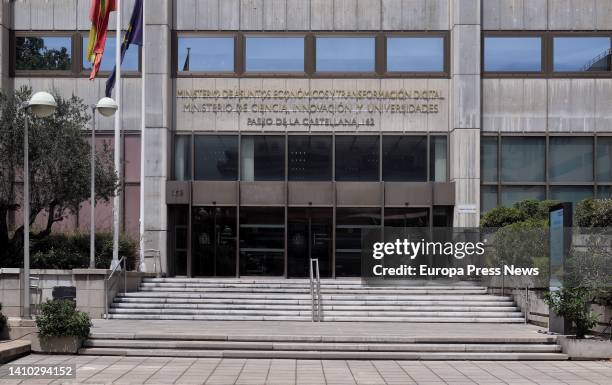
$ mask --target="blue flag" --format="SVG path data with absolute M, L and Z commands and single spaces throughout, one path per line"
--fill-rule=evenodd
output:
M 130 45 L 133 44 L 140 46 L 143 44 L 142 34 L 144 26 L 143 27 L 142 0 L 136 0 L 134 6 L 129 25 L 123 40 L 121 47 L 121 64 L 126 52 Z M 111 74 L 107 80 L 106 85 L 105 96 L 110 97 L 114 86 L 116 74 L 116 65 Z

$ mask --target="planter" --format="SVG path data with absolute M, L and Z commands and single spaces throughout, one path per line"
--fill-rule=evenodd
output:
M 566 336 L 562 337 L 558 337 L 564 353 L 568 355 L 570 359 L 612 359 L 612 341 L 596 339 L 592 338 L 580 339 L 570 336 Z
M 83 338 L 71 336 L 53 337 L 42 337 L 37 334 L 31 341 L 32 343 L 32 351 L 42 353 L 72 354 L 76 354 L 81 346 L 83 341 Z

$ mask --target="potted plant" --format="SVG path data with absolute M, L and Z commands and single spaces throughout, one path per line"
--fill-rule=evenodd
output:
M 60 300 L 49 300 L 41 305 L 41 314 L 36 317 L 36 322 L 39 336 L 38 341 L 33 341 L 32 350 L 50 353 L 77 353 L 84 339 L 89 335 L 91 324 L 90 318 L 86 313 L 76 310 L 76 302 L 64 299 Z
M 583 339 L 588 332 L 597 324 L 598 317 L 589 310 L 589 303 L 592 298 L 591 290 L 584 287 L 576 286 L 574 287 L 564 287 L 557 291 L 547 293 L 544 299 L 550 309 L 560 316 L 564 317 L 572 326 L 577 339 Z

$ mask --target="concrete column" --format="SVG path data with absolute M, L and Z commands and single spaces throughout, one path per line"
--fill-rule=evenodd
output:
M 11 5 L 8 0 L 0 0 L 0 79 L 0 85 L 5 92 L 13 88 L 13 84 L 12 80 L 9 76 L 10 50 L 10 42 L 9 33 L 12 22 L 12 17 Z
M 480 204 L 480 153 L 481 103 L 480 96 L 481 92 L 480 69 L 480 42 L 481 24 L 480 0 L 451 0 L 451 73 L 452 77 L 451 84 L 450 152 L 451 162 L 450 179 L 455 182 L 456 201 L 453 225 L 459 227 L 468 227 L 477 226 L 479 222 Z

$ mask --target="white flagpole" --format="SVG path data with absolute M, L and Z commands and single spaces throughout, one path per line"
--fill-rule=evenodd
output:
M 121 1 L 117 1 L 116 20 L 116 61 L 115 96 L 115 100 L 118 106 L 118 109 L 115 114 L 114 135 L 114 161 L 115 173 L 119 179 L 121 176 L 121 141 L 120 143 L 122 117 L 121 96 L 121 44 L 122 38 L 121 34 L 122 30 L 121 25 Z M 119 262 L 120 208 L 121 203 L 119 192 L 117 188 L 113 200 L 113 259 L 111 265 L 111 269 L 115 267 Z
M 146 1 L 142 0 L 142 44 L 141 53 L 142 57 L 141 64 L 141 143 L 140 166 L 140 196 L 139 207 L 140 211 L 139 234 L 140 238 L 139 249 L 140 249 L 139 256 L 140 261 L 139 266 L 140 271 L 146 271 L 146 266 L 144 260 L 144 254 L 145 240 L 144 242 L 145 226 L 144 216 L 145 210 L 145 163 L 145 156 L 146 152 L 145 148 L 146 140 L 145 134 L 146 122 L 145 116 L 146 112 L 145 94 L 146 62 Z

